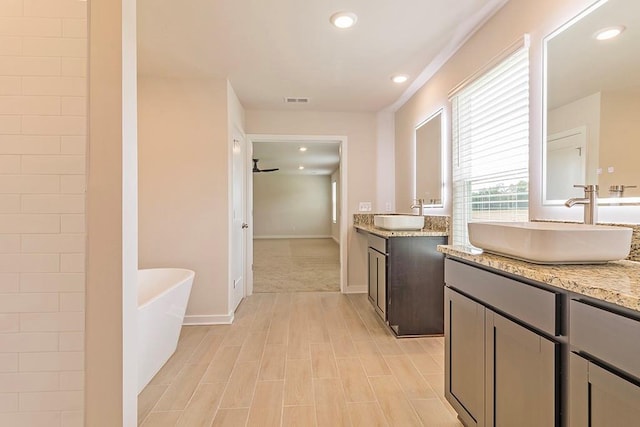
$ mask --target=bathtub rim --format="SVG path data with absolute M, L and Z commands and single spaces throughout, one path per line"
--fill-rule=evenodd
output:
M 153 297 L 146 301 L 142 304 L 138 304 L 137 307 L 138 310 L 145 308 L 156 300 L 162 297 L 184 283 L 194 279 L 195 275 L 195 271 L 189 269 L 183 268 L 161 267 L 156 268 L 152 268 L 138 269 L 138 272 L 143 271 L 179 271 L 187 273 L 185 277 L 175 283 L 158 294 L 154 295 Z M 139 279 L 137 282 L 137 286 L 139 286 Z

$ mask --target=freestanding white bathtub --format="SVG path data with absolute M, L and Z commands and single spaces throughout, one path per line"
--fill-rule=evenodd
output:
M 139 394 L 175 351 L 183 322 L 185 312 L 195 273 L 191 270 L 172 268 L 158 268 L 138 270 L 138 392 Z

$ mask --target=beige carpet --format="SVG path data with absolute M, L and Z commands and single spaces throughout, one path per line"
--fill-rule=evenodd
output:
M 339 245 L 332 239 L 254 239 L 254 293 L 275 292 L 314 291 L 340 291 L 340 270 Z

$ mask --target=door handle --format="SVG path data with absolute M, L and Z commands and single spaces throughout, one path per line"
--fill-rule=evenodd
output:
M 247 223 L 242 223 L 242 229 L 247 229 L 249 226 Z

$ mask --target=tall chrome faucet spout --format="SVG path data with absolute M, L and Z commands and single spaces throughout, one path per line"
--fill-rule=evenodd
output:
M 598 197 L 598 185 L 574 185 L 574 187 L 584 189 L 584 198 L 570 198 L 565 202 L 565 206 L 571 207 L 577 204 L 580 204 L 584 206 L 584 216 L 583 222 L 586 224 L 593 224 L 597 223 L 597 217 L 598 209 L 597 211 Z
M 414 199 L 413 203 L 410 207 L 410 209 L 418 208 L 419 210 L 418 216 L 423 216 L 424 214 L 424 199 Z
M 587 204 L 589 203 L 589 199 L 585 198 L 571 198 L 566 201 L 565 204 L 566 207 L 571 207 L 577 204 Z

